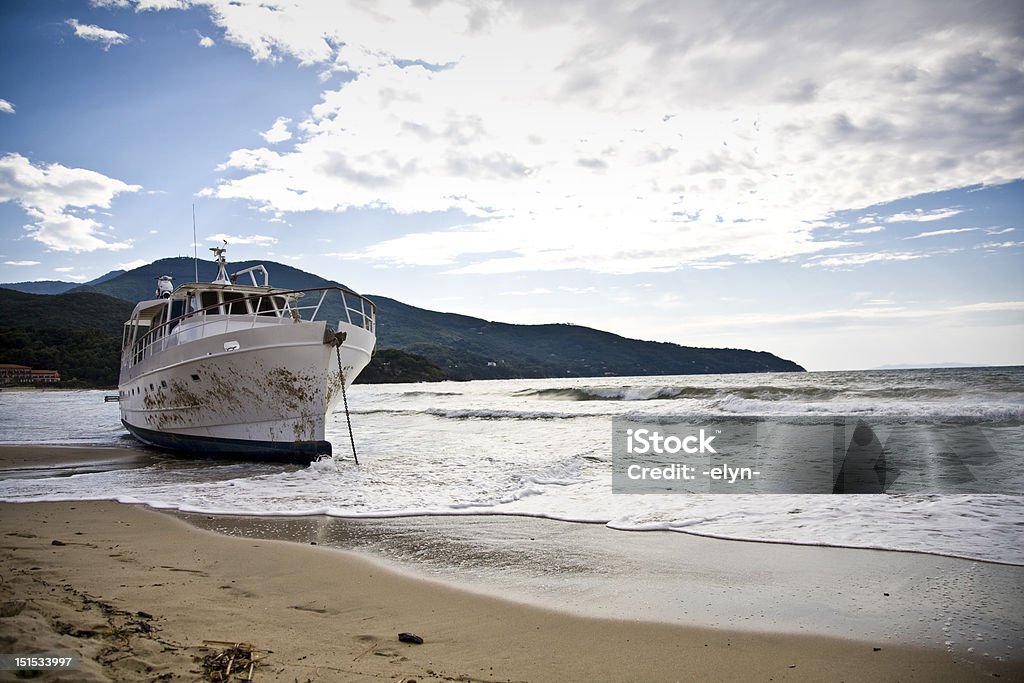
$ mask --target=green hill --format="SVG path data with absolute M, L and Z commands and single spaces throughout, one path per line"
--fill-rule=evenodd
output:
M 384 296 L 368 295 L 378 306 L 377 349 L 381 351 L 360 381 L 411 381 L 437 379 L 484 379 L 622 375 L 656 375 L 804 371 L 801 366 L 766 352 L 686 347 L 675 344 L 631 339 L 591 328 L 567 324 L 515 325 L 414 307 Z M 137 300 L 153 297 L 158 277 L 169 274 L 177 284 L 195 281 L 197 263 L 189 257 L 166 258 L 130 271 L 110 274 L 59 295 L 35 295 L 0 289 L 0 340 L 4 341 L 0 361 L 57 369 L 65 376 L 109 386 L 116 383 L 121 326 Z M 291 289 L 308 289 L 339 284 L 281 263 L 248 261 L 229 264 L 229 273 L 265 263 L 273 286 Z M 102 335 L 107 341 L 92 340 L 93 351 L 77 350 L 71 340 L 87 335 Z M 215 262 L 198 261 L 199 280 L 210 281 L 217 275 Z M 323 309 L 328 320 L 341 317 L 340 305 Z M 107 365 L 88 372 L 82 356 Z
M 743 350 L 684 347 L 676 344 L 635 340 L 587 327 L 563 324 L 517 325 L 488 321 L 467 316 L 420 309 L 382 296 L 370 296 L 378 307 L 378 346 L 394 347 L 424 356 L 443 368 L 455 379 L 624 375 L 654 375 L 802 371 L 799 365 L 768 353 Z
M 33 281 L 14 283 L 0 284 L 0 287 L 25 293 L 54 295 L 63 293 L 80 287 L 80 284 L 61 281 L 56 281 L 49 280 L 45 281 Z M 89 285 L 93 285 L 101 283 L 125 273 L 123 270 L 115 270 L 84 284 Z
M 0 288 L 0 363 L 12 363 L 59 371 L 64 386 L 87 386 L 112 387 L 117 385 L 122 326 L 134 307 L 132 303 L 103 294 L 75 291 L 55 295 L 31 294 Z
M 60 281 L 45 280 L 3 284 L 2 287 L 7 289 L 24 293 L 54 295 L 66 292 L 79 286 L 78 284 Z

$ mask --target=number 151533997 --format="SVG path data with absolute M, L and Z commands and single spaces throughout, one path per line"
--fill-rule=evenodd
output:
M 12 655 L 0 655 L 0 670 L 66 670 L 79 668 L 79 656 L 75 654 L 14 654 Z

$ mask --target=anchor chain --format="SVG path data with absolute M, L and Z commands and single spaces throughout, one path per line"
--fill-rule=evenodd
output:
M 335 337 L 335 346 L 339 368 L 339 375 L 341 382 L 341 387 L 344 409 L 354 461 L 358 466 L 359 464 L 355 443 L 349 408 L 347 398 L 346 385 L 343 369 L 342 359 L 340 350 L 344 337 L 339 338 Z

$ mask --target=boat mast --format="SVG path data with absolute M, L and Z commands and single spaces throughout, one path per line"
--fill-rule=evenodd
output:
M 198 277 L 198 262 L 197 247 L 198 249 L 196 231 L 195 206 L 193 202 L 192 206 L 193 240 L 194 255 L 195 281 L 197 283 L 199 282 Z

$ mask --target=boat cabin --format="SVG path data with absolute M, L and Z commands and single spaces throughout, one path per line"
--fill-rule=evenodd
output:
M 131 352 L 126 364 L 131 365 L 145 357 L 174 345 L 190 342 L 209 335 L 226 333 L 238 329 L 247 329 L 258 325 L 290 323 L 301 319 L 295 302 L 302 296 L 302 292 L 288 292 L 267 287 L 253 287 L 233 285 L 190 284 L 179 287 L 166 297 L 139 303 L 124 328 L 122 347 L 124 353 Z
M 322 318 L 355 325 L 373 333 L 375 324 L 375 307 L 372 302 L 355 293 L 336 286 L 301 290 L 288 290 L 270 287 L 268 270 L 261 264 L 227 275 L 223 246 L 211 250 L 216 254 L 219 268 L 217 277 L 212 283 L 189 283 L 170 290 L 172 277 L 168 276 L 159 277 L 155 299 L 140 302 L 125 325 L 122 343 L 122 367 L 129 367 L 155 353 L 209 336 L 262 326 L 315 321 L 322 312 Z M 313 304 L 300 306 L 300 300 L 310 293 Z M 331 292 L 337 292 L 341 296 L 327 299 Z M 238 284 L 247 277 L 248 283 Z

